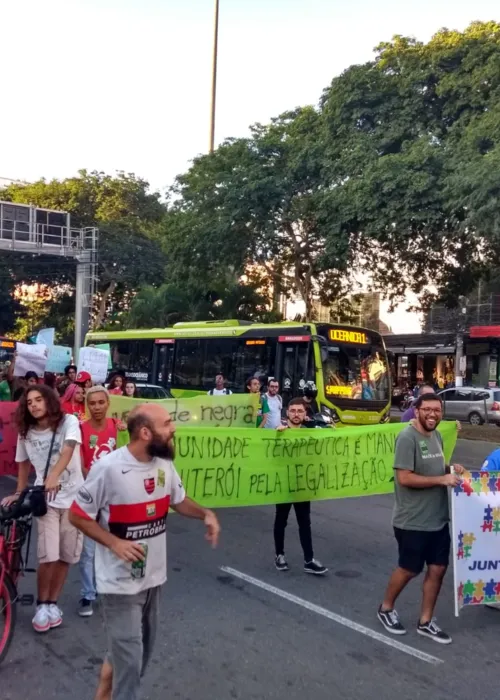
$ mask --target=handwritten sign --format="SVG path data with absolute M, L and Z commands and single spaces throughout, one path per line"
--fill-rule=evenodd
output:
M 110 416 L 126 421 L 129 413 L 134 406 L 146 403 L 157 403 L 165 407 L 169 412 L 174 422 L 178 425 L 233 428 L 238 427 L 255 427 L 257 418 L 259 396 L 249 394 L 233 395 L 227 396 L 208 396 L 204 395 L 181 399 L 149 400 L 139 398 L 135 399 L 112 395 L 110 399 Z
M 17 441 L 17 428 L 15 422 L 15 414 L 18 403 L 10 402 L 0 402 L 0 475 L 13 475 L 17 473 L 15 460 L 15 456 Z
M 107 351 L 93 347 L 85 347 L 80 349 L 78 356 L 78 372 L 85 371 L 91 375 L 92 381 L 96 384 L 101 384 L 105 382 L 108 370 L 109 354 Z
M 28 371 L 34 371 L 40 378 L 44 374 L 47 361 L 47 346 L 39 344 L 31 345 L 18 342 L 16 346 L 16 357 L 14 371 L 14 376 L 23 378 Z
M 333 430 L 323 429 L 293 430 L 282 432 L 253 429 L 233 429 L 179 428 L 175 435 L 176 467 L 180 474 L 188 495 L 207 507 L 228 507 L 273 504 L 393 493 L 393 469 L 395 438 L 405 426 L 400 424 L 389 424 L 371 427 L 349 427 Z M 439 426 L 443 438 L 447 460 L 451 459 L 456 440 L 456 422 L 444 422 Z M 119 442 L 127 441 L 127 432 L 119 434 Z
M 71 360 L 71 348 L 63 346 L 55 346 L 55 345 L 48 348 L 48 355 L 46 369 L 47 372 L 58 373 L 64 373 L 65 367 L 69 365 Z
M 455 613 L 458 617 L 460 608 L 470 605 L 500 604 L 500 561 L 499 557 L 500 527 L 500 472 L 475 471 L 466 474 L 460 485 L 453 490 L 452 501 L 453 551 L 455 591 Z
M 111 351 L 111 347 L 109 343 L 103 343 L 101 344 L 96 344 L 94 347 L 105 351 L 108 352 L 108 370 L 111 370 L 112 368 Z

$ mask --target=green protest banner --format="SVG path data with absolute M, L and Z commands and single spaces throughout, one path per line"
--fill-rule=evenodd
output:
M 217 396 L 201 395 L 190 398 L 167 399 L 157 400 L 137 399 L 114 395 L 110 395 L 110 409 L 108 415 L 126 421 L 128 414 L 134 406 L 146 403 L 156 403 L 165 407 L 169 412 L 173 420 L 178 426 L 230 428 L 256 427 L 259 396 L 254 394 L 234 394 Z
M 393 491 L 393 465 L 395 441 L 398 433 L 406 426 L 401 424 L 388 424 L 371 427 L 275 431 L 254 429 L 211 430 L 202 428 L 179 428 L 175 436 L 175 464 L 189 496 L 207 507 L 228 507 L 258 505 L 352 497 L 389 493 Z M 443 436 L 446 458 L 449 463 L 456 441 L 456 422 L 443 422 L 439 429 Z

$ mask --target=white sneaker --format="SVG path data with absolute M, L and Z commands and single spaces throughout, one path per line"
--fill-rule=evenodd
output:
M 39 633 L 43 633 L 49 631 L 51 626 L 49 619 L 49 606 L 45 604 L 41 604 L 37 606 L 37 610 L 32 622 L 33 627 L 35 631 Z
M 62 612 L 55 603 L 48 606 L 48 616 L 50 628 L 56 628 L 62 624 Z

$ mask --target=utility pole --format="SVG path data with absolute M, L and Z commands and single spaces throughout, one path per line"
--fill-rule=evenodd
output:
M 212 74 L 212 84 L 211 105 L 210 130 L 209 151 L 211 154 L 214 150 L 215 140 L 215 128 L 216 106 L 217 76 L 218 41 L 219 11 L 219 0 L 215 0 L 214 36 L 213 51 Z
M 464 332 L 466 329 L 467 301 L 466 297 L 460 297 L 459 300 L 458 319 L 456 339 L 455 373 L 455 387 L 463 387 L 463 376 L 465 373 L 465 367 L 463 366 L 465 358 L 464 351 Z

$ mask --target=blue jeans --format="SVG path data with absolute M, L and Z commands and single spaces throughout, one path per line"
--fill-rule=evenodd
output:
M 84 539 L 82 553 L 79 561 L 81 581 L 81 597 L 91 601 L 95 601 L 97 594 L 95 580 L 95 566 L 94 562 L 95 558 L 95 541 L 85 536 Z

